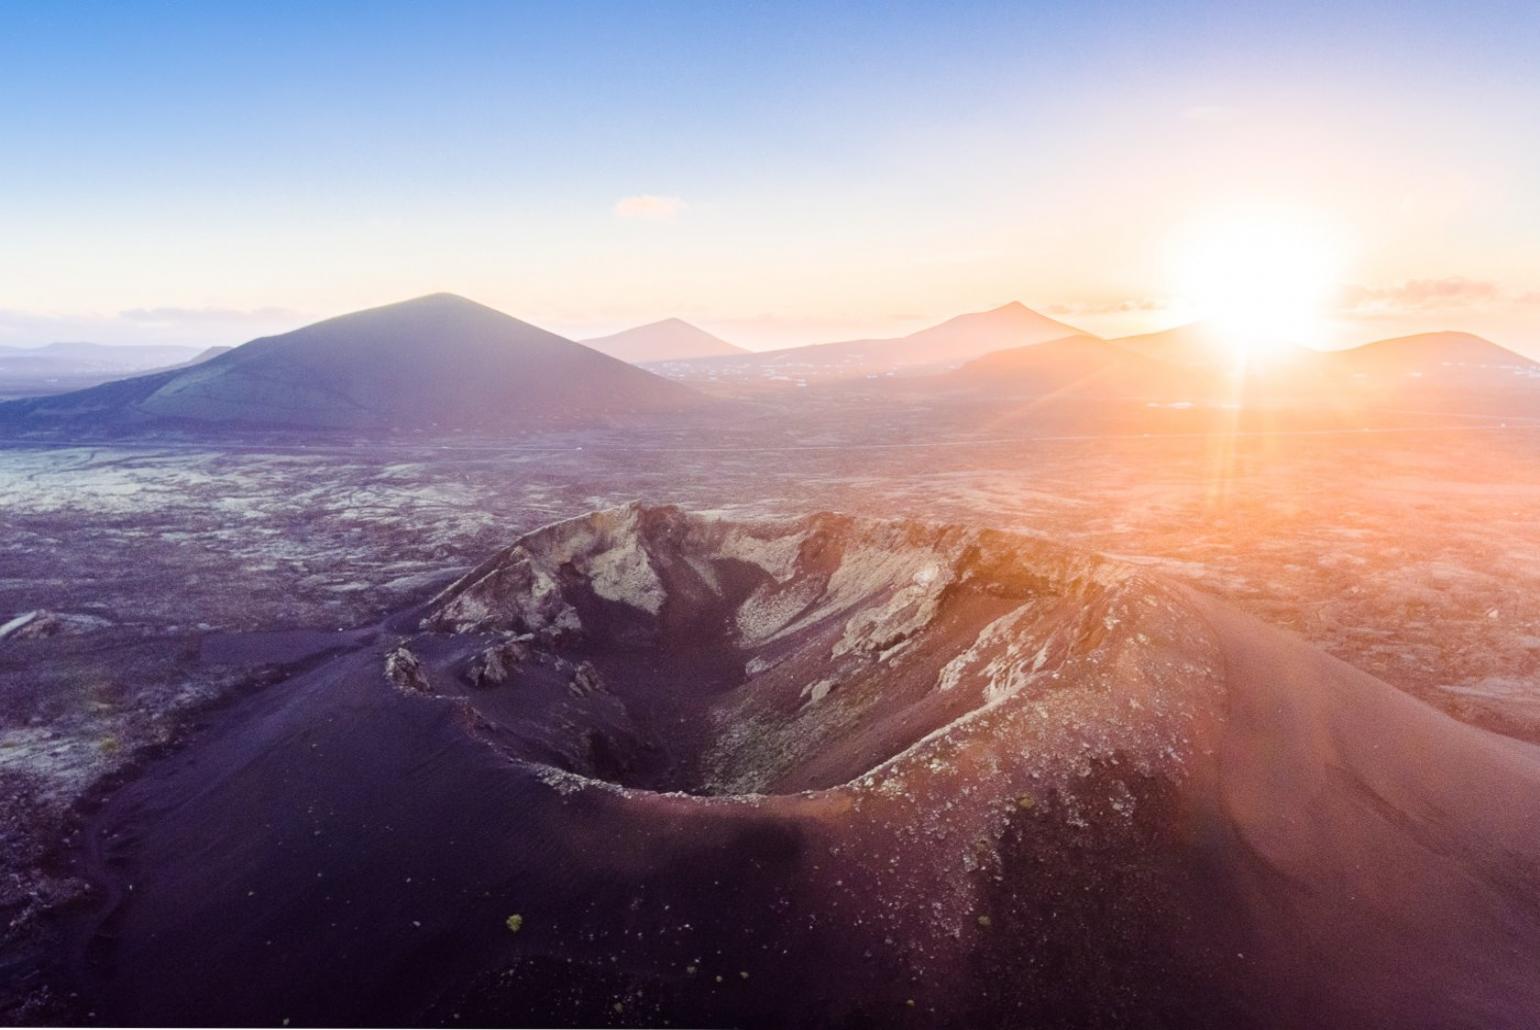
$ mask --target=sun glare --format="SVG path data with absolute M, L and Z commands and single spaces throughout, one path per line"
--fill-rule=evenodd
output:
M 1195 319 L 1212 326 L 1239 356 L 1277 350 L 1292 345 L 1315 345 L 1322 340 L 1325 308 L 1343 273 L 1343 246 L 1335 234 L 1307 217 L 1275 212 L 1253 212 L 1209 220 L 1192 226 L 1177 243 L 1175 259 L 1180 297 Z

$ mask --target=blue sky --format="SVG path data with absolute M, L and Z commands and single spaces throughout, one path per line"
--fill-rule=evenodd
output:
M 574 334 L 679 314 L 754 343 L 902 328 L 1015 298 L 1092 322 L 1175 317 L 1181 308 L 1168 272 L 1170 240 L 1214 209 L 1265 207 L 1317 217 L 1353 242 L 1343 278 L 1379 300 L 1372 319 L 1461 319 L 1498 333 L 1529 333 L 1540 289 L 1540 145 L 1531 126 L 1540 107 L 1540 4 L 1311 4 L 179 4 L 0 2 L 0 342 L 42 342 L 61 334 L 232 342 L 286 323 L 446 288 Z M 1459 310 L 1426 308 L 1425 295 Z

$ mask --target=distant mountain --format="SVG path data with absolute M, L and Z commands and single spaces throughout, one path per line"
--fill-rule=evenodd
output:
M 0 347 L 0 375 L 9 370 L 50 370 L 63 374 L 94 372 L 128 372 L 160 368 L 189 361 L 199 353 L 195 347 L 167 345 L 110 345 L 86 342 L 57 342 L 37 347 Z
M 751 353 L 680 319 L 671 318 L 636 327 L 606 336 L 579 341 L 584 345 L 621 360 L 634 364 L 706 358 Z
M 61 342 L 35 347 L 0 347 L 0 398 L 55 394 L 82 389 L 122 377 L 191 363 L 199 358 L 200 352 L 193 347 L 162 345 L 108 345 L 84 342 Z
M 834 378 L 946 369 L 996 350 L 1034 344 L 1078 334 L 1079 330 L 1038 313 L 1016 301 L 988 311 L 960 315 L 932 327 L 898 338 L 863 339 L 812 345 L 697 361 L 686 378 L 697 376 L 733 378 L 779 376 L 789 378 Z
M 1214 326 L 1202 323 L 1191 323 L 1156 332 L 1115 338 L 1107 342 L 1118 351 L 1131 353 L 1172 365 L 1205 368 L 1233 361 L 1235 352 L 1224 332 Z
M 1349 390 L 1382 404 L 1421 409 L 1453 409 L 1490 416 L 1534 418 L 1540 415 L 1540 363 L 1478 336 L 1461 332 L 1437 332 L 1387 339 L 1320 356 L 1336 385 L 1346 380 Z
M 192 365 L 207 361 L 234 350 L 234 346 L 212 346 L 200 351 L 183 364 Z
M 1318 351 L 1296 348 L 1260 355 L 1283 360 L 1318 359 L 1321 368 L 1337 372 L 1375 370 L 1404 372 L 1429 371 L 1438 368 L 1486 368 L 1497 371 L 1536 367 L 1536 362 L 1477 335 L 1461 332 L 1443 331 L 1378 340 L 1338 350 Z M 1119 348 L 1177 364 L 1208 365 L 1233 353 L 1222 330 L 1202 324 L 1189 324 L 1160 332 L 1109 340 Z
M 1108 340 L 1081 337 L 995 352 L 971 362 L 946 379 L 947 385 L 987 392 L 1050 394 L 1065 400 L 1102 402 L 1116 398 L 1157 403 L 1258 401 L 1272 403 L 1379 405 L 1428 405 L 1445 410 L 1456 406 L 1474 410 L 1489 402 L 1505 411 L 1530 407 L 1540 413 L 1540 365 L 1474 334 L 1445 332 L 1382 340 L 1347 349 L 1323 352 L 1298 348 L 1255 354 L 1240 362 L 1221 331 L 1200 324 L 1154 333 Z
M 259 339 L 195 365 L 111 383 L 88 390 L 0 405 L 0 421 L 34 427 L 61 422 L 130 426 L 150 424 L 327 429 L 495 430 L 519 426 L 585 423 L 690 408 L 706 401 L 693 391 L 474 302 L 448 294 L 437 294 L 330 319 L 281 335 Z
M 1482 337 L 1462 332 L 1444 331 L 1412 335 L 1377 341 L 1344 350 L 1328 352 L 1345 364 L 1360 370 L 1375 369 L 1389 371 L 1434 373 L 1446 369 L 1522 370 L 1540 368 L 1540 364 Z
M 1129 391 L 1139 384 L 1152 384 L 1173 374 L 1175 367 L 1161 358 L 1118 346 L 1116 342 L 1081 334 L 1033 345 L 992 352 L 970 362 L 944 378 L 951 384 L 986 388 L 999 387 L 1019 391 L 1025 387 L 1043 393 L 1070 391 L 1081 394 Z
M 1074 335 L 1083 335 L 1080 330 L 1036 312 L 1016 301 L 989 311 L 959 315 L 938 325 L 909 335 L 887 347 L 878 348 L 878 360 L 896 363 L 899 367 L 961 363 L 1003 346 L 1026 346 Z M 850 351 L 867 350 L 858 346 L 847 347 Z

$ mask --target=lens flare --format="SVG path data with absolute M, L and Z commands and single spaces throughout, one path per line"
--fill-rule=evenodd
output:
M 1316 219 L 1294 212 L 1250 211 L 1205 219 L 1190 226 L 1176 241 L 1174 263 L 1180 300 L 1194 318 L 1207 324 L 1240 356 L 1295 345 L 1315 346 L 1324 339 L 1324 317 L 1333 292 L 1338 288 L 1345 264 L 1345 247 L 1339 234 Z

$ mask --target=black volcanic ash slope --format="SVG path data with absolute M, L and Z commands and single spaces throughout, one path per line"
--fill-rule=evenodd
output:
M 1127 566 L 1012 534 L 831 515 L 749 520 L 630 505 L 557 524 L 522 538 L 366 647 L 252 698 L 192 745 L 116 795 L 89 831 L 120 901 L 82 929 L 92 942 L 78 987 L 99 1020 L 128 1023 L 1064 1027 L 1533 1026 L 1540 1017 L 1540 751 L 1460 724 L 1286 635 Z
M 702 401 L 690 390 L 484 306 L 453 295 L 437 294 L 326 320 L 283 335 L 259 339 L 197 365 L 58 396 L 0 405 L 0 423 L 36 427 L 58 424 L 115 426 L 157 424 L 325 429 L 486 429 L 587 423 L 689 409 Z

